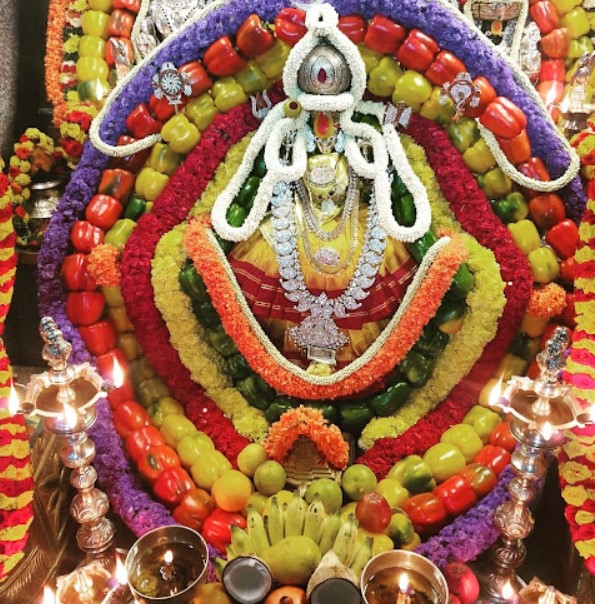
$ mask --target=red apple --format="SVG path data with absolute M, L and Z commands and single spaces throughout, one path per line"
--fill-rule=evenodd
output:
M 372 492 L 364 495 L 357 503 L 355 510 L 355 515 L 362 528 L 374 533 L 381 533 L 387 528 L 391 520 L 391 508 L 387 501 L 382 495 Z
M 443 572 L 450 591 L 453 596 L 457 597 L 460 604 L 473 604 L 477 601 L 480 591 L 479 583 L 474 573 L 466 564 L 459 562 L 450 562 L 444 567 Z

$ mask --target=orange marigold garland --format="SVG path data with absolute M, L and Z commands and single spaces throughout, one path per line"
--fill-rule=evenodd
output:
M 312 441 L 328 463 L 336 468 L 343 469 L 347 466 L 349 455 L 349 446 L 343 437 L 338 427 L 330 424 L 323 416 L 321 411 L 307 407 L 301 406 L 283 414 L 278 422 L 274 423 L 270 429 L 264 445 L 267 455 L 272 459 L 280 463 L 284 461 L 298 438 L 302 435 Z
M 560 286 L 554 283 L 549 283 L 543 287 L 534 289 L 531 296 L 526 312 L 533 316 L 550 318 L 560 313 L 566 305 L 566 294 L 564 289 Z
M 117 248 L 110 244 L 100 244 L 93 249 L 89 255 L 87 269 L 89 274 L 96 282 L 98 286 L 115 287 L 120 285 L 121 278 L 119 262 L 119 252 Z

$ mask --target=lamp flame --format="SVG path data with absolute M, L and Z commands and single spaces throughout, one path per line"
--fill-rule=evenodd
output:
M 399 589 L 401 593 L 407 593 L 409 586 L 409 578 L 407 574 L 408 573 L 403 573 L 399 578 L 398 585 L 399 583 Z
M 541 434 L 545 440 L 549 440 L 552 436 L 553 432 L 553 428 L 552 424 L 548 421 L 546 421 L 543 425 L 540 430 Z
M 502 597 L 507 600 L 513 600 L 515 593 L 514 589 L 510 581 L 511 580 L 507 580 L 505 584 L 503 585 L 502 590 Z
M 64 404 L 64 417 L 66 424 L 70 427 L 76 426 L 77 420 L 77 413 L 76 409 L 72 406 L 68 404 Z
M 488 407 L 497 407 L 501 406 L 500 400 L 502 392 L 502 377 L 500 377 L 497 383 L 491 391 L 488 400 Z
M 168 566 L 170 566 L 172 564 L 173 560 L 173 554 L 171 550 L 167 550 L 164 555 L 164 563 Z
M 53 591 L 50 587 L 46 586 L 44 586 L 42 604 L 55 604 L 56 601 L 54 592 Z
M 15 415 L 20 411 L 21 405 L 19 397 L 15 388 L 13 384 L 11 384 L 10 394 L 8 400 L 8 410 L 11 415 Z
M 115 577 L 117 581 L 121 586 L 127 584 L 128 580 L 126 569 L 119 556 L 116 556 L 116 564 Z
M 115 388 L 119 388 L 123 386 L 124 382 L 124 373 L 119 363 L 115 360 L 112 377 L 112 382 Z

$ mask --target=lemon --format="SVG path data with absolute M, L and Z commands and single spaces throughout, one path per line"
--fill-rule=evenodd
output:
M 275 461 L 269 460 L 259 465 L 254 474 L 254 483 L 258 491 L 265 495 L 273 495 L 279 492 L 284 487 L 286 480 L 286 474 L 282 465 Z

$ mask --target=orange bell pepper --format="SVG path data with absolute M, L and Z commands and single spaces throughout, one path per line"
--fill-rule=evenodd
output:
M 518 135 L 510 139 L 498 138 L 499 145 L 510 162 L 516 165 L 526 162 L 531 158 L 531 146 L 529 138 L 525 129 L 523 129 Z
M 489 129 L 498 137 L 508 139 L 512 139 L 521 133 L 527 124 L 527 120 L 522 110 L 508 99 L 504 97 L 498 97 L 489 104 L 479 119 L 482 125 Z

